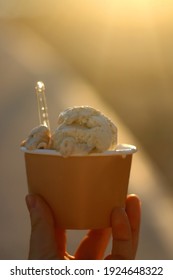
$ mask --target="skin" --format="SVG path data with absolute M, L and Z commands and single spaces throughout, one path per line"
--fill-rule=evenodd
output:
M 128 195 L 126 201 L 126 208 L 114 208 L 111 215 L 111 228 L 95 230 L 90 230 L 81 242 L 73 257 L 66 252 L 66 233 L 64 229 L 56 229 L 53 216 L 50 208 L 42 198 L 37 195 L 26 195 L 26 203 L 30 214 L 31 224 L 31 231 L 29 255 L 28 259 L 49 260 L 57 259 L 62 260 L 66 259 L 87 260 L 95 259 L 96 260 L 103 259 L 104 253 L 111 236 L 112 238 L 112 249 L 109 255 L 104 259 L 119 260 L 130 260 L 135 259 L 138 244 L 141 214 L 141 204 L 139 198 L 135 195 Z

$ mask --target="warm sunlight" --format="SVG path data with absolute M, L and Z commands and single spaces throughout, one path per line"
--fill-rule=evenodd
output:
M 27 258 L 30 233 L 30 223 L 26 205 L 24 199 L 28 190 L 23 155 L 20 150 L 21 140 L 25 138 L 33 127 L 39 124 L 36 99 L 34 87 L 37 81 L 44 81 L 46 88 L 46 94 L 51 130 L 52 132 L 57 126 L 57 118 L 59 113 L 69 106 L 82 105 L 89 105 L 102 111 L 116 123 L 118 130 L 118 141 L 135 145 L 139 149 L 134 158 L 130 178 L 129 193 L 135 193 L 142 199 L 142 226 L 140 236 L 140 244 L 137 259 L 159 260 L 173 259 L 173 225 L 172 221 L 173 205 L 173 151 L 172 147 L 173 139 L 173 47 L 173 0 L 48 0 L 32 0 L 28 1 L 18 0 L 7 0 L 0 3 L 0 119 L 1 143 L 0 147 L 1 161 L 0 212 L 1 216 L 0 221 L 1 234 L 0 243 L 0 259 L 18 260 Z M 68 248 L 72 253 L 81 238 L 79 231 L 70 231 L 68 237 Z M 81 171 L 81 179 L 75 178 L 82 186 L 83 174 Z M 79 195 L 84 190 L 79 187 Z M 77 168 L 75 175 L 79 173 Z

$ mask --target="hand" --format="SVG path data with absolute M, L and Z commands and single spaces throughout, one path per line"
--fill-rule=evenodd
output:
M 58 259 L 87 259 L 85 260 L 94 259 L 102 259 L 111 235 L 111 228 L 106 229 L 90 230 L 81 242 L 74 256 L 70 256 L 66 251 L 66 239 L 65 230 L 56 228 L 51 210 L 44 200 L 39 195 L 27 195 L 26 200 L 27 206 L 30 213 L 31 223 L 31 233 L 30 242 L 29 259 L 38 259 L 36 260 L 45 259 L 49 260 Z M 112 213 L 111 217 L 112 235 L 112 253 L 105 258 L 107 259 L 117 260 L 126 259 L 135 259 L 138 243 L 140 223 L 140 199 L 135 195 L 128 195 L 125 208 L 115 208 Z

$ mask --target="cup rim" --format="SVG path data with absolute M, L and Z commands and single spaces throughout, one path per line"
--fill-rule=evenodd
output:
M 102 156 L 119 155 L 124 155 L 133 154 L 137 152 L 137 150 L 136 146 L 129 144 L 118 144 L 115 149 L 116 150 L 111 150 L 100 153 L 93 153 L 85 155 L 83 154 L 74 154 L 69 157 L 78 157 L 85 156 L 89 157 L 96 156 Z M 47 149 L 41 149 L 29 150 L 24 147 L 21 147 L 21 151 L 25 153 L 32 154 L 46 155 L 59 156 L 63 157 L 62 156 L 60 153 L 55 150 Z

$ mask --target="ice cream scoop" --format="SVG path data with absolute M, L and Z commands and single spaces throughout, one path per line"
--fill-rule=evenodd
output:
M 55 149 L 61 154 L 66 157 L 75 154 L 88 154 L 93 152 L 97 152 L 101 153 L 107 150 L 111 150 L 115 149 L 117 142 L 117 129 L 113 122 L 99 111 L 91 107 L 87 106 L 81 106 L 69 108 L 64 111 L 59 115 L 56 129 L 52 136 L 51 141 L 51 149 Z
M 42 149 L 48 149 L 50 146 L 50 140 L 51 138 L 50 131 L 47 126 L 41 125 L 40 126 L 33 128 L 30 133 L 28 137 L 23 141 L 22 140 L 21 146 L 23 146 L 27 149 L 29 150 Z

